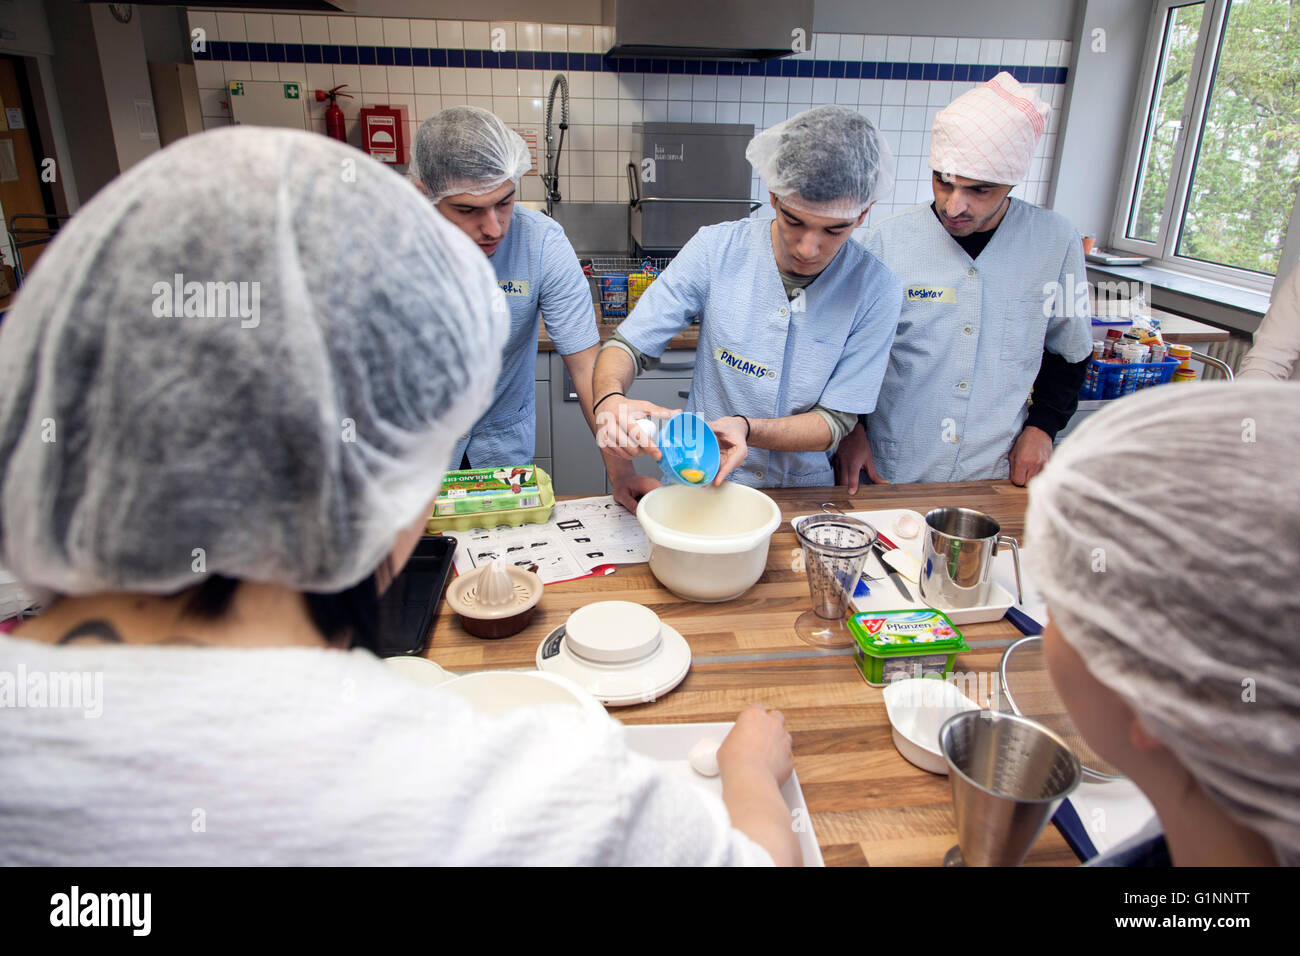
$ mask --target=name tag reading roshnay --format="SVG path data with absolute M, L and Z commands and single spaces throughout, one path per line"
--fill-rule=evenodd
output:
M 956 299 L 955 289 L 950 287 L 910 286 L 906 291 L 906 297 L 908 301 L 932 301 L 950 303 L 954 303 Z

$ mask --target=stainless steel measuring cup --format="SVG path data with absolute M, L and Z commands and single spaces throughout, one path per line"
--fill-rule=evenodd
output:
M 944 865 L 1017 866 L 1022 862 L 1063 799 L 1078 786 L 1082 774 L 1078 758 L 1061 737 L 1045 727 L 1026 718 L 975 710 L 958 714 L 944 723 L 939 732 L 940 749 L 948 765 L 959 841 L 944 859 Z
M 1017 585 L 1017 603 L 1023 601 L 1018 544 L 1014 538 L 1001 534 L 999 523 L 987 514 L 964 508 L 940 508 L 927 512 L 919 585 L 922 598 L 929 606 L 942 610 L 978 607 L 987 604 L 992 580 L 991 572 L 998 545 L 1005 542 L 1012 549 Z
M 851 645 L 853 638 L 844 621 L 853 607 L 852 598 L 865 559 L 877 535 L 876 529 L 867 522 L 846 515 L 823 513 L 796 518 L 792 524 L 801 545 L 813 608 L 801 615 L 795 626 L 796 633 L 808 643 L 824 647 L 838 647 Z

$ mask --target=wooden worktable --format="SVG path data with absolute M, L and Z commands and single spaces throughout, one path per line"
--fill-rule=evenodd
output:
M 811 605 L 806 576 L 792 568 L 799 548 L 789 520 L 816 511 L 827 500 L 848 511 L 908 508 L 924 513 L 937 506 L 960 506 L 987 512 L 1001 523 L 1003 532 L 1021 538 L 1027 493 L 1007 481 L 865 487 L 850 500 L 844 488 L 768 490 L 782 510 L 783 522 L 772 538 L 766 571 L 756 586 L 739 599 L 717 605 L 680 600 L 658 584 L 646 565 L 624 565 L 615 574 L 549 585 L 529 629 L 498 642 L 468 636 L 445 603 L 436 622 L 429 656 L 450 671 L 534 667 L 537 646 L 576 609 L 597 600 L 627 600 L 648 606 L 685 636 L 692 648 L 693 668 L 679 687 L 655 703 L 611 709 L 613 716 L 628 724 L 728 721 L 754 700 L 783 711 L 793 738 L 795 765 L 827 865 L 938 865 L 956 839 L 949 781 L 906 763 L 894 747 L 880 689 L 870 687 L 860 676 L 848 651 L 821 651 L 803 643 L 793 632 L 794 620 Z M 1008 623 L 1001 621 L 961 627 L 972 651 L 958 656 L 956 666 L 961 671 L 995 671 L 1005 647 L 1022 635 Z M 1078 861 L 1054 827 L 1048 826 L 1026 862 L 1030 865 L 1074 865 Z

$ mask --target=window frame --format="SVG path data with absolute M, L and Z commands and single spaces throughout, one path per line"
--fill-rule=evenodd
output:
M 1123 169 L 1112 222 L 1109 247 L 1118 251 L 1150 257 L 1152 265 L 1267 293 L 1273 286 L 1276 278 L 1243 268 L 1206 262 L 1177 254 L 1176 248 L 1184 228 L 1193 169 L 1200 152 L 1203 129 L 1232 0 L 1157 0 L 1153 7 L 1148 27 L 1143 66 L 1131 116 Z M 1188 88 L 1179 117 L 1181 124 L 1156 242 L 1127 236 L 1144 156 L 1168 15 L 1173 8 L 1193 6 L 1204 3 Z M 1286 276 L 1300 251 L 1300 201 L 1293 203 L 1287 235 L 1277 275 Z

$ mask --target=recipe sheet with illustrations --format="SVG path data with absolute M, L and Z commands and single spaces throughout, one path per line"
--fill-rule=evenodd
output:
M 455 557 L 456 572 L 461 575 L 500 556 L 511 564 L 526 568 L 536 565 L 538 575 L 545 584 L 586 576 L 600 565 L 643 563 L 649 560 L 649 544 L 636 518 L 609 495 L 556 502 L 550 519 L 544 524 L 525 524 L 520 526 L 445 532 L 459 542 Z

